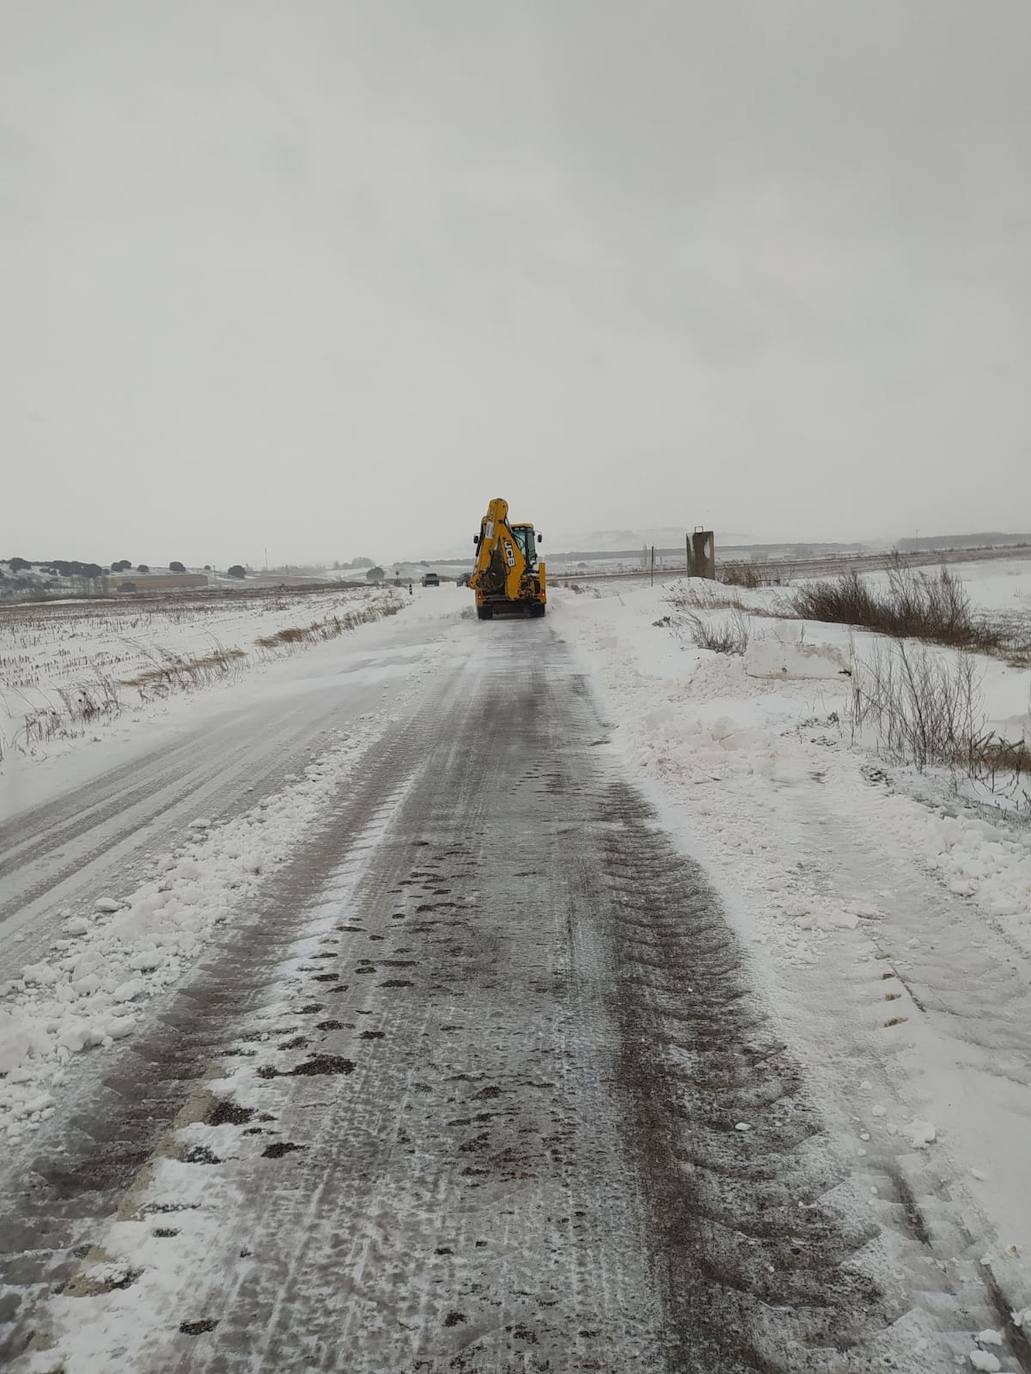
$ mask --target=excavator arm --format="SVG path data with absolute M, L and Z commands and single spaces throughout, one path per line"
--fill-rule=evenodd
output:
M 489 502 L 487 513 L 481 522 L 481 529 L 477 541 L 477 556 L 475 569 L 469 581 L 471 588 L 493 595 L 501 594 L 511 600 L 519 599 L 521 581 L 527 569 L 527 559 L 507 521 L 508 504 L 504 499 L 496 498 Z

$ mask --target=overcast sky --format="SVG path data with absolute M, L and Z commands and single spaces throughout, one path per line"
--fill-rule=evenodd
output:
M 0 0 L 0 556 L 211 562 L 389 557 L 462 549 L 494 494 L 557 540 L 594 530 L 708 524 L 763 540 L 1031 527 L 1031 3 L 1021 0 L 238 0 Z

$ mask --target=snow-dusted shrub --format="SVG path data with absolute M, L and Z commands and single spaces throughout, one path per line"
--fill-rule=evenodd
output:
M 743 655 L 747 649 L 750 637 L 750 630 L 747 618 L 739 609 L 713 620 L 707 619 L 693 612 L 685 612 L 683 618 L 691 638 L 696 646 L 722 654 Z
M 804 619 L 855 626 L 898 638 L 908 638 L 958 648 L 995 653 L 1007 647 L 1007 635 L 1001 627 L 973 611 L 965 586 L 943 566 L 934 573 L 915 572 L 898 563 L 889 571 L 888 587 L 879 587 L 852 572 L 841 577 L 803 584 L 782 600 L 782 613 Z
M 291 649 L 300 645 L 315 643 L 334 638 L 356 628 L 360 625 L 374 622 L 384 617 L 396 614 L 404 604 L 392 596 L 355 610 L 304 626 L 285 627 L 269 635 L 260 637 L 255 641 L 259 648 L 266 650 Z
M 746 610 L 745 604 L 737 597 L 723 589 L 721 584 L 707 580 L 691 578 L 674 587 L 666 599 L 668 604 L 679 612 L 687 612 L 699 609 L 708 610 L 723 610 L 736 609 L 742 611 Z M 762 614 L 757 608 L 753 613 Z
M 68 686 L 58 686 L 55 690 L 60 706 L 48 697 L 25 713 L 19 734 L 15 742 L 28 748 L 39 747 L 56 738 L 72 738 L 84 734 L 87 727 L 102 718 L 118 717 L 123 708 L 115 681 L 107 674 L 97 669 L 91 677 L 79 679 Z
M 212 636 L 212 649 L 205 654 L 192 656 L 174 653 L 158 645 L 153 648 L 141 645 L 140 650 L 153 666 L 124 681 L 123 685 L 136 687 L 142 700 L 165 696 L 174 690 L 189 690 L 208 685 L 235 672 L 239 661 L 246 658 L 245 652 L 238 648 L 227 648 Z
M 747 561 L 718 563 L 716 575 L 718 581 L 725 585 L 739 586 L 749 589 L 756 589 L 767 586 L 780 585 L 783 579 L 776 570 L 772 570 L 766 565 Z
M 876 646 L 868 658 L 861 660 L 853 655 L 851 682 L 851 716 L 854 736 L 872 732 L 877 747 L 892 759 L 921 768 L 941 764 L 958 770 L 995 796 L 1005 796 L 1031 810 L 1031 750 L 1024 739 L 1008 741 L 987 726 L 981 690 L 982 675 L 974 655 L 965 651 L 951 655 L 900 642 L 883 647 Z

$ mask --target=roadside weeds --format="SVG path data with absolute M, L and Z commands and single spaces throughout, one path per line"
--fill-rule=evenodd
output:
M 399 612 L 403 603 L 394 597 L 302 626 L 287 627 L 272 634 L 256 638 L 253 650 L 226 646 L 213 636 L 210 651 L 192 656 L 171 651 L 159 645 L 149 646 L 126 640 L 151 666 L 129 678 L 119 679 L 99 668 L 64 686 L 49 689 L 35 688 L 35 702 L 18 687 L 8 689 L 25 704 L 20 726 L 8 741 L 0 734 L 0 766 L 13 750 L 29 756 L 54 741 L 81 738 L 103 721 L 114 720 L 137 704 L 146 704 L 180 692 L 193 691 L 236 676 L 243 668 L 326 641 Z M 125 688 L 135 689 L 138 703 L 125 701 Z

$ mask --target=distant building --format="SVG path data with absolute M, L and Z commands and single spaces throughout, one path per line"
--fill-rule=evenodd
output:
M 110 574 L 103 578 L 104 590 L 108 592 L 117 592 L 121 590 L 141 592 L 165 590 L 206 588 L 209 584 L 209 577 L 203 573 L 141 573 L 131 569 L 123 573 Z

